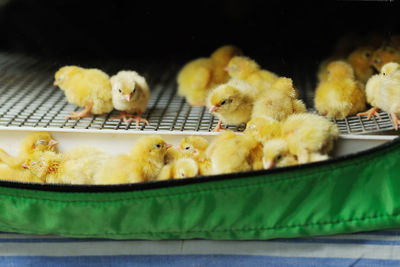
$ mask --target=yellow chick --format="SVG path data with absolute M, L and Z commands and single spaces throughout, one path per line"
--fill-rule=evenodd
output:
M 112 111 L 113 107 L 111 89 L 111 84 L 108 75 L 100 70 L 96 69 L 87 69 L 75 66 L 66 66 L 61 68 L 56 72 L 54 85 L 59 86 L 64 92 L 68 102 L 80 107 L 84 107 L 84 110 L 78 113 L 74 112 L 70 115 L 66 118 L 80 118 L 90 116 L 90 113 L 95 114 L 104 114 Z
M 185 97 L 187 102 L 192 106 L 204 106 L 205 104 L 207 95 L 211 89 L 219 84 L 228 81 L 229 76 L 224 73 L 224 69 L 231 57 L 241 52 L 239 51 L 241 50 L 233 46 L 223 46 L 215 51 L 210 58 L 201 58 L 191 61 L 185 65 L 183 67 L 179 72 L 177 77 L 178 89 L 178 94 Z
M 140 122 L 143 122 L 149 125 L 149 122 L 141 117 L 141 115 L 146 109 L 148 101 L 150 97 L 150 91 L 147 83 L 144 77 L 140 76 L 137 72 L 133 71 L 119 71 L 116 75 L 112 76 L 110 80 L 112 87 L 112 102 L 115 109 L 121 111 L 121 115 L 110 119 L 118 119 L 123 118 L 124 122 L 128 124 L 130 121 L 134 120 L 136 121 L 136 125 L 138 128 Z M 136 116 L 129 113 L 135 113 L 138 115 Z M 130 117 L 130 119 L 126 118 Z
M 166 164 L 166 165 L 172 162 L 184 157 L 185 156 L 183 152 L 178 148 L 177 148 L 174 146 L 170 146 L 167 150 L 164 159 L 164 164 Z
M 231 131 L 227 130 L 216 137 L 213 142 L 208 148 L 207 153 L 211 161 L 211 174 L 219 174 L 237 172 L 251 170 L 253 165 L 251 153 L 253 149 L 257 146 L 258 142 L 250 136 L 242 134 L 236 134 Z
M 276 74 L 266 70 L 261 69 L 259 65 L 253 60 L 247 57 L 237 56 L 232 58 L 229 62 L 227 69 L 230 77 L 246 81 L 255 87 L 260 91 L 268 90 L 278 77 Z
M 316 114 L 306 113 L 301 114 L 295 114 L 288 117 L 282 124 L 282 136 L 287 142 L 290 153 L 296 156 L 299 163 L 304 163 L 311 162 L 313 158 L 318 160 L 318 157 L 310 156 L 315 153 L 318 154 L 326 155 L 332 150 L 335 141 L 339 135 L 339 131 L 336 125 L 326 118 Z
M 264 169 L 268 169 L 276 167 L 281 167 L 294 165 L 298 164 L 296 156 L 290 153 L 288 145 L 286 140 L 281 138 L 273 138 L 264 143 L 263 154 L 263 159 L 262 157 L 263 165 Z
M 199 169 L 199 175 L 205 175 L 210 174 L 211 168 L 211 164 L 210 160 L 206 157 L 206 151 L 210 143 L 205 138 L 198 136 L 189 136 L 191 137 L 186 137 L 181 140 L 179 147 L 184 155 L 193 159 L 197 162 Z
M 199 174 L 199 170 L 197 162 L 193 159 L 189 158 L 180 158 L 172 163 L 164 166 L 161 170 L 157 178 L 157 180 L 165 180 L 176 179 L 191 178 L 196 176 Z
M 156 180 L 164 164 L 165 156 L 167 150 L 170 146 L 159 136 L 148 136 L 140 139 L 133 147 L 131 153 L 117 156 L 108 161 L 101 169 L 97 175 L 96 180 L 96 184 L 112 184 L 133 183 Z
M 356 80 L 355 79 L 352 67 L 347 63 L 343 61 L 334 61 L 329 64 L 327 68 L 328 74 L 326 80 L 320 82 L 316 89 L 314 100 L 314 106 L 319 113 L 325 116 L 333 118 L 344 118 L 348 116 L 353 115 L 360 111 L 365 110 L 366 101 L 365 96 L 365 90 L 363 84 Z
M 25 137 L 21 144 L 20 150 L 16 158 L 9 155 L 2 149 L 0 149 L 0 160 L 5 163 L 12 168 L 17 168 L 21 166 L 34 152 L 39 151 L 37 152 L 52 151 L 56 151 L 56 145 L 59 143 L 53 139 L 49 132 L 35 132 Z
M 28 170 L 21 167 L 17 167 L 13 168 L 9 166 L 6 164 L 0 164 L 0 179 L 9 181 L 26 182 L 41 183 L 45 181 L 43 180 L 33 174 Z
M 232 79 L 228 82 L 218 86 L 211 91 L 207 98 L 207 107 L 209 108 L 209 112 L 218 117 L 219 121 L 217 126 L 213 131 L 220 131 L 222 122 L 231 125 L 239 125 L 243 123 L 247 123 L 250 119 L 253 108 L 253 104 L 258 94 L 258 90 L 247 82 L 236 79 Z
M 392 62 L 400 63 L 400 50 L 399 50 L 394 47 L 387 45 L 385 45 L 380 48 L 374 51 L 370 63 L 377 71 L 381 72 L 382 67 L 387 63 Z
M 354 71 L 355 78 L 364 84 L 367 82 L 370 77 L 374 74 L 374 70 L 370 63 L 371 61 L 372 55 L 374 51 L 373 47 L 359 47 L 350 54 L 347 59 L 348 62 L 352 67 Z
M 46 151 L 44 152 L 35 152 L 24 162 L 23 167 L 31 172 L 35 176 L 44 182 L 49 183 L 56 183 L 60 180 L 62 180 L 58 178 L 64 174 L 64 158 L 62 153 L 56 153 L 52 151 Z
M 280 122 L 270 117 L 266 116 L 259 116 L 251 119 L 246 126 L 244 133 L 253 136 L 258 142 L 263 143 L 271 139 L 280 137 L 281 135 L 281 126 Z
M 372 108 L 366 112 L 356 114 L 360 116 L 363 115 L 368 115 L 369 120 L 374 114 L 378 114 L 377 111 L 381 109 L 391 114 L 392 121 L 396 130 L 398 130 L 399 120 L 397 116 L 400 112 L 400 68 L 400 64 L 393 62 L 391 62 L 384 65 L 381 70 L 381 73 L 373 76 L 368 80 L 366 87 L 367 101 L 371 104 Z
M 301 113 L 306 112 L 306 108 L 304 104 L 301 100 L 295 98 L 296 93 L 295 92 L 293 84 L 292 79 L 284 77 L 280 77 L 275 81 L 270 90 L 262 92 L 254 103 L 254 109 L 253 107 L 251 118 L 262 116 L 268 116 L 274 119 L 279 121 L 284 120 L 288 116 L 295 113 Z

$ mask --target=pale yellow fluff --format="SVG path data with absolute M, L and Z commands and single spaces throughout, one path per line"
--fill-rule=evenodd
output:
M 91 106 L 90 112 L 94 114 L 101 114 L 110 112 L 113 108 L 111 90 L 111 84 L 108 75 L 99 69 L 87 69 L 76 66 L 65 66 L 58 70 L 55 75 L 55 83 L 63 90 L 68 101 L 69 102 L 77 106 L 87 108 Z
M 297 157 L 291 153 L 290 153 L 288 144 L 286 140 L 282 138 L 274 138 L 269 140 L 264 143 L 263 152 L 263 156 L 262 160 L 264 169 L 268 169 L 276 167 L 281 167 L 294 165 L 298 164 Z
M 181 158 L 169 164 L 164 166 L 161 170 L 157 178 L 157 180 L 165 180 L 176 179 L 191 178 L 196 176 L 199 174 L 199 170 L 197 162 L 193 159 L 189 158 Z
M 204 138 L 200 136 L 191 136 L 183 138 L 180 142 L 179 147 L 184 155 L 193 159 L 197 162 L 199 169 L 199 175 L 206 175 L 210 173 L 211 167 L 211 163 L 209 159 L 206 155 L 206 151 L 210 143 Z

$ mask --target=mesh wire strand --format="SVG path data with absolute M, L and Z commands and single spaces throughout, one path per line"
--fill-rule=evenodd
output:
M 97 115 L 80 119 L 65 119 L 72 112 L 81 109 L 67 102 L 63 92 L 58 88 L 52 85 L 54 73 L 58 67 L 49 62 L 37 60 L 30 57 L 13 54 L 0 53 L 0 127 L 36 127 L 52 129 L 58 129 L 101 130 L 105 129 L 119 131 L 157 131 L 161 130 L 175 132 L 193 131 L 198 132 L 209 132 L 217 125 L 218 119 L 212 116 L 205 107 L 192 107 L 181 97 L 176 94 L 176 74 L 180 65 L 166 66 L 150 63 L 142 65 L 140 71 L 147 78 L 152 93 L 147 109 L 142 116 L 148 120 L 151 125 L 147 126 L 143 123 L 137 128 L 135 122 L 127 124 L 121 120 L 110 119 L 120 113 L 115 110 L 109 114 Z M 374 118 L 369 120 L 365 117 L 352 116 L 345 119 L 339 119 L 333 120 L 338 126 L 341 134 L 361 134 L 381 132 L 393 130 L 394 126 L 388 113 L 380 111 L 381 120 Z M 311 107 L 313 89 L 309 74 L 302 68 L 297 67 L 294 71 L 293 79 L 307 105 Z M 226 126 L 231 130 L 243 130 L 243 126 Z M 134 63 L 130 68 L 135 68 Z

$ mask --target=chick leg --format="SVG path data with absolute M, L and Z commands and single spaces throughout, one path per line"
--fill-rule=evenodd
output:
M 381 121 L 381 118 L 378 112 L 379 108 L 375 107 L 374 107 L 370 109 L 365 112 L 357 113 L 357 116 L 362 116 L 366 115 L 368 116 L 367 118 L 369 121 L 372 117 L 373 116 L 377 116 Z
M 78 113 L 76 112 L 72 112 L 71 115 L 69 115 L 65 118 L 69 119 L 73 118 L 75 119 L 91 116 L 90 113 L 91 110 L 93 106 L 93 104 L 91 104 L 86 107 L 85 108 L 85 109 Z
M 139 123 L 142 122 L 143 122 L 148 126 L 150 125 L 148 121 L 145 119 L 141 117 L 142 112 L 140 111 L 138 111 L 137 114 L 137 116 L 132 116 L 132 118 L 127 121 L 129 122 L 134 120 L 136 121 L 136 125 L 137 129 L 139 127 Z
M 219 120 L 217 126 L 211 131 L 215 132 L 219 132 L 222 128 L 221 124 L 222 126 L 222 122 L 223 121 Z
M 392 120 L 396 131 L 397 129 L 398 131 L 399 122 L 400 122 L 396 114 L 392 112 L 391 114 L 390 112 Z
M 131 120 L 126 118 L 130 117 L 128 118 L 133 118 L 137 117 L 124 111 L 122 111 L 119 116 L 112 117 L 111 119 L 120 119 L 122 118 L 127 125 L 130 121 Z

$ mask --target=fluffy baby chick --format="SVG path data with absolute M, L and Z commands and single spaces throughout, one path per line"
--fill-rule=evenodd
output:
M 80 118 L 88 116 L 91 114 L 103 114 L 112 111 L 113 107 L 111 89 L 111 84 L 108 75 L 102 71 L 97 69 L 87 69 L 76 66 L 66 66 L 61 68 L 56 72 L 54 85 L 56 85 L 63 90 L 68 101 L 73 104 L 80 107 L 84 107 L 84 110 L 78 113 L 74 112 L 70 115 L 66 118 Z
M 9 155 L 2 149 L 0 149 L 0 157 L 1 161 L 5 163 L 12 168 L 19 168 L 34 152 L 55 151 L 56 149 L 56 145 L 59 143 L 53 139 L 49 132 L 35 132 L 25 137 L 21 144 L 19 153 L 15 158 Z
M 45 181 L 36 176 L 29 171 L 21 167 L 14 167 L 16 168 L 11 167 L 6 164 L 2 163 L 4 164 L 0 164 L 0 179 L 9 181 L 26 182 L 41 183 Z
M 363 84 L 356 80 L 355 79 L 352 67 L 347 63 L 343 61 L 334 61 L 329 64 L 327 68 L 328 74 L 326 80 L 320 82 L 316 89 L 314 100 L 314 106 L 319 113 L 325 116 L 333 118 L 344 118 L 348 116 L 353 115 L 360 111 L 365 110 L 366 101 L 365 96 L 365 92 Z
M 222 122 L 231 125 L 239 125 L 243 123 L 247 123 L 250 119 L 253 108 L 253 104 L 258 94 L 258 90 L 247 82 L 236 79 L 231 79 L 230 81 L 215 88 L 211 91 L 207 98 L 207 107 L 209 108 L 209 112 L 215 114 L 219 119 L 218 125 L 213 131 L 220 131 Z
M 179 147 L 183 154 L 187 157 L 194 159 L 198 164 L 199 170 L 199 174 L 204 175 L 210 174 L 211 168 L 211 164 L 210 160 L 206 157 L 206 151 L 210 143 L 205 138 L 198 136 L 189 136 L 191 137 L 186 137 L 181 140 Z
M 160 136 L 148 136 L 140 139 L 133 147 L 131 153 L 117 156 L 108 161 L 101 169 L 97 175 L 96 180 L 96 184 L 111 184 L 134 183 L 155 180 L 164 165 L 165 155 L 169 146 Z
M 314 159 L 318 159 L 318 157 L 312 154 L 317 154 L 326 155 L 332 150 L 335 141 L 338 137 L 339 131 L 336 125 L 326 118 L 316 114 L 306 113 L 301 114 L 295 114 L 288 117 L 282 124 L 282 136 L 287 142 L 290 153 L 296 156 L 299 163 L 303 163 L 310 162 Z
M 387 45 L 385 45 L 380 48 L 374 51 L 370 63 L 376 70 L 380 72 L 382 68 L 386 63 L 393 62 L 400 63 L 400 50 L 399 50 L 394 47 Z
M 244 133 L 253 136 L 258 142 L 263 143 L 271 139 L 280 137 L 281 135 L 281 126 L 280 122 L 270 117 L 266 116 L 258 116 L 260 117 L 255 117 L 250 120 L 246 126 Z
M 275 167 L 281 167 L 294 165 L 298 164 L 297 157 L 290 153 L 288 145 L 286 140 L 281 138 L 273 138 L 264 143 L 263 152 L 263 168 L 268 169 Z
M 35 152 L 24 162 L 23 167 L 31 172 L 35 176 L 44 182 L 48 183 L 50 182 L 57 183 L 57 181 L 62 180 L 58 177 L 62 177 L 64 173 L 64 158 L 62 153 L 56 153 L 52 151 L 46 151 L 44 152 Z
M 295 113 L 301 113 L 306 112 L 306 108 L 304 104 L 301 100 L 295 98 L 295 92 L 292 80 L 290 78 L 280 77 L 275 81 L 270 90 L 263 92 L 259 95 L 254 103 L 254 108 L 253 108 L 251 117 L 254 118 L 254 117 L 267 116 L 279 121 L 284 120 L 288 116 Z
M 189 178 L 197 176 L 199 174 L 199 170 L 197 162 L 193 159 L 189 158 L 181 158 L 169 164 L 164 166 L 161 170 L 157 178 L 157 180 L 163 180 L 178 179 Z
M 400 64 L 393 62 L 391 62 L 384 65 L 381 70 L 380 74 L 375 75 L 368 80 L 366 87 L 367 101 L 374 107 L 366 112 L 356 114 L 360 116 L 363 115 L 368 115 L 368 120 L 381 109 L 391 114 L 391 117 L 396 130 L 398 129 L 399 121 L 397 116 L 400 112 L 400 68 Z
M 238 48 L 231 46 L 223 46 L 215 51 L 210 58 L 201 58 L 191 61 L 185 65 L 183 67 L 179 72 L 177 77 L 178 87 L 178 94 L 185 97 L 188 103 L 192 106 L 204 106 L 205 104 L 207 95 L 211 89 L 219 84 L 227 81 L 229 77 L 224 73 L 224 69 L 231 57 L 240 52 Z
M 231 131 L 227 130 L 216 137 L 213 142 L 208 148 L 207 153 L 211 161 L 211 174 L 219 174 L 237 172 L 251 170 L 253 165 L 251 152 L 258 144 L 256 140 L 250 136 L 242 134 L 236 134 Z
M 230 77 L 246 81 L 255 87 L 260 91 L 268 90 L 278 77 L 277 75 L 271 72 L 266 70 L 262 70 L 258 64 L 253 60 L 247 57 L 240 56 L 236 56 L 231 59 L 228 65 L 227 70 Z
M 364 84 L 368 81 L 369 78 L 373 75 L 374 71 L 371 65 L 370 64 L 372 56 L 372 55 L 374 51 L 373 47 L 359 47 L 350 54 L 347 59 L 348 62 L 352 67 L 354 71 L 355 78 Z
M 143 122 L 149 125 L 149 122 L 145 119 L 141 118 L 141 114 L 146 110 L 147 104 L 150 97 L 150 91 L 147 83 L 144 77 L 140 76 L 137 72 L 133 71 L 120 71 L 110 79 L 112 87 L 112 102 L 115 109 L 121 111 L 121 115 L 117 117 L 113 117 L 112 119 L 118 119 L 123 118 L 126 124 L 133 120 L 137 121 L 136 122 L 136 126 L 138 127 L 140 122 Z M 127 113 L 135 113 L 138 115 L 136 116 Z M 126 118 L 131 117 L 131 120 Z

